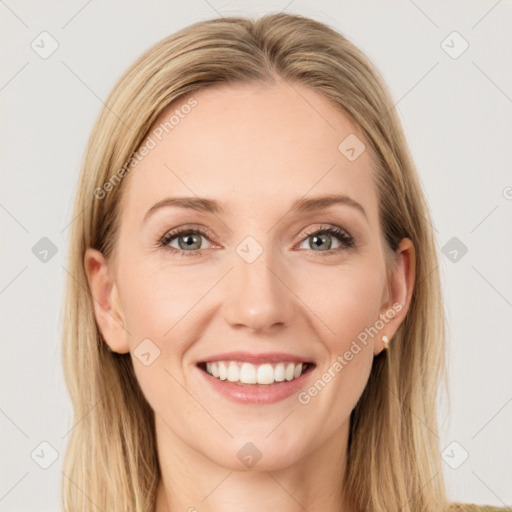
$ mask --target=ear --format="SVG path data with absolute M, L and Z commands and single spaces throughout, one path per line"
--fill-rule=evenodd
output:
M 403 238 L 394 254 L 395 261 L 388 284 L 383 299 L 380 315 L 380 319 L 384 325 L 380 330 L 377 342 L 375 343 L 374 350 L 375 355 L 385 348 L 382 336 L 387 336 L 389 342 L 392 343 L 392 339 L 404 319 L 409 308 L 415 282 L 415 276 L 416 258 L 415 247 L 410 239 Z
M 107 262 L 101 252 L 95 249 L 87 248 L 84 257 L 84 267 L 87 277 L 92 298 L 95 318 L 103 339 L 114 352 L 121 353 L 125 353 L 129 352 L 128 334 L 124 315 L 116 286 L 111 276 Z

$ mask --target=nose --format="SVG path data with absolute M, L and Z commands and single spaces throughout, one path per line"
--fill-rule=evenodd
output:
M 254 332 L 263 333 L 268 332 L 291 325 L 296 306 L 293 292 L 288 288 L 287 277 L 289 273 L 274 262 L 273 264 L 264 251 L 254 262 L 248 263 L 235 254 L 235 260 L 234 267 L 224 285 L 223 317 L 232 328 L 240 329 L 244 327 Z

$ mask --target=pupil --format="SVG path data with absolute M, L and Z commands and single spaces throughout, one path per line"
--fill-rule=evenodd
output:
M 200 245 L 200 237 L 197 237 L 199 236 L 192 234 L 188 234 L 190 235 L 182 235 L 179 240 L 180 240 L 179 244 L 181 248 L 199 248 L 197 247 L 191 247 L 195 244 L 196 245 Z M 186 240 L 183 244 L 181 240 Z
M 317 235 L 313 236 L 314 244 L 316 247 L 321 248 L 321 244 L 326 241 L 326 237 L 329 235 L 324 234 L 322 235 Z M 326 248 L 322 249 L 323 250 L 329 250 L 331 246 L 331 242 L 329 237 L 327 240 L 328 243 Z M 317 241 L 321 241 L 318 244 Z

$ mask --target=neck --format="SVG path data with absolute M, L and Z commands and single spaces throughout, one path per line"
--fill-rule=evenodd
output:
M 158 489 L 155 512 L 212 512 L 221 510 L 225 512 L 254 512 L 264 510 L 278 510 L 282 512 L 296 512 L 304 510 L 321 510 L 325 512 L 349 511 L 344 505 L 342 484 L 346 462 L 346 450 L 348 443 L 348 420 L 343 425 L 341 430 L 337 432 L 322 445 L 316 447 L 301 459 L 295 460 L 290 456 L 291 464 L 277 463 L 267 470 L 257 470 L 257 465 L 250 469 L 244 471 L 219 464 L 203 455 L 173 436 L 166 427 L 157 428 L 157 439 L 161 472 L 162 476 Z

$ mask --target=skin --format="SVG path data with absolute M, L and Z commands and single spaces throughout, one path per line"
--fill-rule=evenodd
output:
M 374 356 L 383 350 L 382 334 L 391 339 L 407 313 L 414 283 L 414 246 L 405 238 L 396 252 L 391 278 L 387 279 L 383 238 L 379 227 L 377 191 L 371 174 L 369 149 L 351 163 L 337 148 L 351 132 L 364 139 L 355 125 L 321 95 L 308 87 L 280 81 L 274 84 L 225 86 L 206 89 L 193 94 L 199 104 L 153 149 L 127 178 L 124 186 L 119 237 L 110 262 L 94 249 L 87 249 L 84 262 L 94 300 L 95 315 L 103 337 L 115 352 L 131 353 L 137 379 L 155 414 L 158 454 L 163 474 L 158 491 L 156 512 L 196 509 L 203 511 L 317 510 L 334 511 L 343 503 L 342 478 L 345 464 L 350 414 L 367 384 Z M 256 353 L 280 351 L 303 355 L 317 365 L 308 377 L 304 390 L 323 374 L 363 331 L 396 303 L 403 305 L 401 309 L 307 405 L 300 404 L 295 395 L 271 405 L 236 404 L 217 394 L 197 376 L 196 363 L 207 356 L 235 349 Z M 202 239 L 202 255 L 185 257 L 158 246 L 158 240 L 173 228 L 194 223 L 206 227 L 212 234 Z M 173 196 L 200 196 L 220 201 L 226 213 L 215 214 L 173 207 L 161 208 L 143 222 L 146 212 L 160 200 Z M 318 212 L 290 214 L 293 200 L 335 193 L 347 195 L 362 205 L 367 215 L 348 205 L 335 205 Z M 347 248 L 332 235 L 322 246 L 332 242 L 330 257 L 314 246 L 310 233 L 327 225 L 341 227 L 355 239 L 355 247 Z M 264 248 L 262 254 L 249 265 L 235 250 L 249 234 Z M 147 367 L 132 352 L 147 337 L 161 350 L 160 356 Z M 248 469 L 236 454 L 249 441 L 263 454 L 256 465 Z M 183 104 L 185 99 L 164 113 L 154 126 Z M 170 243 L 177 251 L 179 240 Z

